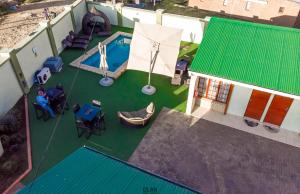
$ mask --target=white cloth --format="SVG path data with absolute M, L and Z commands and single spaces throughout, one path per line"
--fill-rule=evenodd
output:
M 101 44 L 100 42 L 98 46 L 98 47 L 100 54 L 100 66 L 99 66 L 103 71 L 107 71 L 109 67 L 108 66 L 106 58 L 106 46 Z
M 179 52 L 182 30 L 168 27 L 164 27 L 159 25 L 153 24 L 143 24 L 136 22 L 130 47 L 130 53 L 127 68 L 142 71 L 149 72 L 149 68 L 151 60 L 151 50 L 152 52 L 152 59 L 155 55 L 155 51 L 157 48 L 157 43 L 159 49 L 158 53 L 153 69 L 153 73 L 155 73 L 172 77 L 174 76 L 176 64 Z M 156 46 L 152 47 L 156 42 Z

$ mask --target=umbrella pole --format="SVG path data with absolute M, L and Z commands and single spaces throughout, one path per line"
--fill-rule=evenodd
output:
M 151 86 L 151 74 L 153 69 L 152 66 L 154 60 L 152 58 L 152 52 L 151 50 L 150 57 L 149 73 L 148 76 L 148 84 L 146 85 L 142 88 L 142 93 L 149 95 L 153 95 L 156 91 L 156 88 L 153 86 Z M 156 55 L 155 56 L 156 58 Z
M 113 79 L 107 76 L 107 64 L 106 64 L 106 68 L 101 69 L 103 70 L 104 77 L 99 81 L 99 84 L 102 86 L 111 86 L 113 83 L 114 82 Z M 103 46 L 98 48 L 102 49 L 101 50 L 100 54 L 103 60 L 104 59 L 106 58 L 104 57 L 102 57 L 106 55 L 106 46 Z M 106 60 L 101 62 L 106 63 L 108 63 L 106 61 Z M 100 65 L 101 67 L 101 64 Z
M 151 69 L 152 61 L 152 52 L 151 50 L 150 59 L 149 71 L 148 78 L 148 86 L 150 89 L 151 84 L 150 86 L 151 82 L 151 71 L 152 67 Z

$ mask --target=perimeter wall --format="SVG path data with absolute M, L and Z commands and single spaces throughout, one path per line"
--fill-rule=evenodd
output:
M 152 11 L 123 6 L 123 4 L 116 4 L 95 2 L 86 0 L 77 0 L 72 4 L 65 7 L 64 11 L 50 21 L 43 21 L 35 31 L 12 48 L 8 49 L 0 50 L 0 116 L 4 114 L 13 107 L 23 94 L 27 94 L 33 85 L 33 77 L 36 71 L 42 68 L 43 63 L 49 56 L 58 56 L 64 49 L 61 42 L 68 35 L 70 31 L 80 32 L 82 27 L 82 20 L 87 11 L 94 6 L 107 15 L 112 25 L 116 25 L 124 27 L 134 28 L 134 22 L 139 22 L 149 24 L 158 24 L 164 26 L 183 29 L 182 41 L 197 43 L 201 42 L 205 28 L 209 19 L 194 18 L 164 13 L 164 10 Z

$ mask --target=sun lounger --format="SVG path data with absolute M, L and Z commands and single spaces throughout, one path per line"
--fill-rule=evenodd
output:
M 82 34 L 78 34 L 72 31 L 70 31 L 69 34 L 70 36 L 74 36 L 75 38 L 87 40 L 91 40 L 92 38 L 92 36 Z
M 127 112 L 119 112 L 117 113 L 119 118 L 120 118 L 121 122 L 135 126 L 145 126 L 148 122 L 154 113 L 155 111 L 155 107 L 153 102 L 151 102 L 147 107 L 137 111 Z
M 81 39 L 73 37 L 75 36 L 68 35 L 66 38 L 66 40 L 70 41 L 68 42 L 77 43 L 81 43 L 88 44 L 89 42 L 89 40 Z
M 71 48 L 86 49 L 88 46 L 88 44 L 80 43 L 73 43 L 65 39 L 62 41 L 62 44 L 65 49 L 66 48 Z

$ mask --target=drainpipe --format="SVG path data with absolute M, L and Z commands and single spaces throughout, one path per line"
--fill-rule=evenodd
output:
M 14 49 L 9 52 L 9 54 L 11 63 L 18 80 L 19 83 L 21 87 L 24 94 L 28 94 L 30 90 L 28 86 L 27 82 L 22 71 L 21 67 L 16 54 L 17 54 L 17 51 Z

